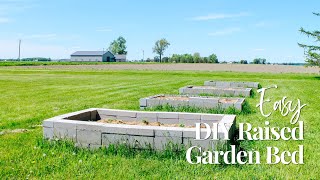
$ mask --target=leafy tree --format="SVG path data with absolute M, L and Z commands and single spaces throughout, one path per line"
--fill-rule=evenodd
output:
M 167 49 L 170 44 L 167 40 L 163 38 L 164 39 L 161 39 L 157 41 L 156 42 L 154 47 L 153 48 L 153 52 L 159 55 L 160 61 L 161 62 L 162 55 L 163 55 L 165 50 Z
M 247 60 L 240 60 L 240 64 L 248 64 Z
M 208 58 L 208 63 L 219 63 L 218 59 L 216 55 L 217 54 L 211 54 Z
M 306 62 L 310 65 L 320 66 L 320 56 L 319 52 L 320 50 L 320 46 L 314 45 L 310 45 L 302 44 L 298 43 L 299 46 L 305 49 L 306 58 Z M 310 37 L 314 38 L 316 42 L 319 42 L 320 40 L 320 31 L 318 30 L 312 31 L 308 31 L 301 27 L 299 31 L 303 34 L 304 34 L 308 37 Z M 320 13 L 313 13 L 314 15 L 319 16 L 320 16 Z
M 167 63 L 168 61 L 169 63 L 169 58 L 168 57 L 164 57 L 163 56 L 162 61 Z
M 201 58 L 200 53 L 196 52 L 193 54 L 193 62 L 196 63 L 200 63 L 201 62 Z
M 114 54 L 127 54 L 126 47 L 127 49 L 126 45 L 126 41 L 125 38 L 124 38 L 121 36 L 119 37 L 115 40 L 110 43 L 109 50 Z
M 264 58 L 256 58 L 253 60 L 253 64 L 266 64 L 266 59 Z

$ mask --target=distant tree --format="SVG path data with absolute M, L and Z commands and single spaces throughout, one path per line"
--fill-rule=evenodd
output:
M 240 64 L 248 64 L 247 60 L 240 60 Z
M 165 63 L 169 62 L 169 58 L 167 57 L 163 57 L 162 60 L 162 62 L 167 62 Z
M 219 63 L 218 59 L 216 55 L 217 54 L 211 54 L 208 58 L 208 63 Z
M 164 39 L 161 39 L 157 41 L 156 42 L 154 47 L 153 48 L 153 52 L 159 55 L 159 62 L 161 62 L 162 56 L 163 55 L 165 50 L 167 49 L 170 44 L 167 40 L 163 38 Z
M 126 45 L 126 41 L 125 38 L 124 38 L 121 36 L 119 37 L 115 40 L 110 43 L 109 50 L 110 51 L 114 54 L 127 54 L 126 47 L 127 49 Z
M 256 58 L 253 60 L 253 64 L 266 64 L 266 59 L 264 58 Z
M 203 61 L 204 63 L 208 63 L 208 57 L 203 57 Z
M 159 56 L 155 56 L 154 58 L 154 62 L 160 62 L 160 60 Z
M 201 62 L 201 58 L 200 53 L 196 52 L 193 54 L 193 62 L 196 63 L 200 63 Z
M 303 48 L 304 48 L 306 57 L 306 61 L 308 64 L 314 66 L 312 65 L 319 66 L 320 68 L 320 46 L 314 45 L 307 45 L 298 43 L 299 46 Z M 320 31 L 318 30 L 312 31 L 308 31 L 301 27 L 300 30 L 300 32 L 308 37 L 311 37 L 315 39 L 315 42 L 319 42 L 320 40 Z M 320 13 L 313 13 L 314 15 L 319 16 L 320 16 Z

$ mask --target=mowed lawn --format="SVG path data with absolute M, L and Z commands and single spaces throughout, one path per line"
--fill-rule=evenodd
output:
M 262 74 L 225 72 L 157 71 L 139 71 L 79 70 L 75 69 L 61 70 L 2 68 L 0 72 L 0 131 L 4 133 L 0 137 L 0 179 L 22 179 L 31 178 L 55 179 L 60 178 L 66 179 L 73 178 L 87 179 L 92 178 L 110 178 L 114 179 L 127 178 L 168 179 L 177 178 L 192 179 L 199 178 L 212 179 L 216 178 L 237 179 L 316 179 L 320 177 L 320 142 L 319 138 L 320 126 L 319 92 L 320 82 L 320 77 L 316 75 L 288 74 Z M 205 80 L 252 81 L 259 81 L 263 87 L 278 84 L 278 89 L 271 90 L 266 94 L 272 101 L 279 100 L 284 96 L 296 103 L 298 98 L 307 105 L 302 110 L 301 118 L 304 122 L 304 141 L 242 141 L 240 145 L 245 150 L 257 150 L 261 152 L 261 165 L 191 165 L 186 162 L 184 155 L 164 154 L 149 152 L 121 152 L 117 151 L 111 152 L 103 150 L 93 151 L 76 149 L 71 143 L 42 141 L 42 123 L 43 119 L 70 112 L 94 107 L 139 110 L 139 98 L 157 94 L 177 94 L 180 87 L 187 85 L 202 85 Z M 267 146 L 277 146 L 281 151 L 286 150 L 294 151 L 298 149 L 298 145 L 304 145 L 304 165 L 266 165 L 265 154 Z M 237 122 L 249 122 L 254 126 L 264 126 L 264 120 L 270 120 L 270 126 L 288 127 L 292 113 L 283 118 L 279 112 L 275 112 L 267 119 L 262 117 L 256 106 L 260 95 L 256 94 L 254 98 L 247 98 L 252 110 L 251 114 L 237 116 Z M 9 132 L 16 129 L 25 129 L 28 131 L 18 132 Z M 265 111 L 271 111 L 272 104 L 269 103 Z

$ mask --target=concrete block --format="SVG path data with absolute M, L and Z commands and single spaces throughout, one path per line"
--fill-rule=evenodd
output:
M 147 105 L 147 98 L 141 98 L 139 101 L 140 107 L 146 107 Z
M 201 147 L 203 151 L 204 150 L 214 150 L 215 148 L 215 142 L 212 140 L 195 140 L 192 138 L 183 138 L 183 144 L 188 148 L 194 146 Z
M 130 122 L 137 121 L 137 118 L 135 117 L 121 116 L 117 116 L 116 120 L 117 118 L 117 120 L 121 120 L 125 122 Z
M 130 134 L 128 141 L 128 145 L 129 143 L 130 147 L 140 149 L 154 149 L 154 137 L 142 136 L 131 136 Z
M 156 120 L 160 123 L 165 124 L 179 124 L 179 119 L 177 118 L 159 118 Z
M 181 128 L 164 127 L 163 127 L 161 128 L 155 128 L 154 133 L 155 131 L 155 136 L 160 137 L 182 137 L 183 129 Z
M 116 120 L 117 118 L 117 116 L 115 115 L 106 115 L 100 114 L 100 119 L 103 120 Z
M 123 125 L 123 128 L 127 129 L 126 130 L 126 134 L 129 135 L 148 136 L 154 136 L 154 131 L 152 127 L 153 126 L 146 126 L 130 125 Z
M 178 148 L 178 150 L 181 146 L 183 142 L 182 141 L 182 136 L 178 137 L 173 136 L 172 138 L 172 136 L 168 137 L 162 137 L 156 136 L 154 139 L 154 148 L 157 150 L 163 150 L 168 148 L 169 149 L 174 148 Z
M 178 119 L 179 117 L 179 113 L 175 112 L 157 112 L 157 117 L 163 119 Z
M 159 99 L 148 99 L 147 102 L 147 107 L 155 107 L 160 105 L 160 103 Z
M 58 121 L 54 122 L 54 130 L 53 128 L 54 137 L 61 138 L 61 139 L 65 139 L 76 140 L 76 123 L 69 123 L 67 119 L 66 122 L 64 122 Z
M 123 144 L 128 144 L 129 140 L 129 135 L 113 134 L 102 134 L 102 144 L 103 146 L 107 146 L 107 147 L 112 144 L 116 145 Z
M 181 88 L 179 88 L 179 94 L 184 94 L 184 92 L 185 88 L 183 87 Z
M 157 122 L 157 113 L 155 112 L 138 112 L 137 115 L 137 121 L 141 121 L 145 120 L 149 122 Z
M 44 120 L 42 126 L 44 127 L 53 128 L 54 120 L 52 119 L 50 120 L 49 118 L 48 120 Z
M 101 145 L 101 132 L 97 131 L 83 130 L 77 130 L 77 143 L 81 144 L 96 145 Z
M 54 139 L 53 127 L 49 128 L 51 127 L 43 127 L 43 135 L 45 139 Z

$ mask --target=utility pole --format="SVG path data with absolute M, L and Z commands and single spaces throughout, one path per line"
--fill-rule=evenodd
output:
M 20 62 L 21 54 L 21 39 L 19 39 L 19 52 L 18 59 Z

